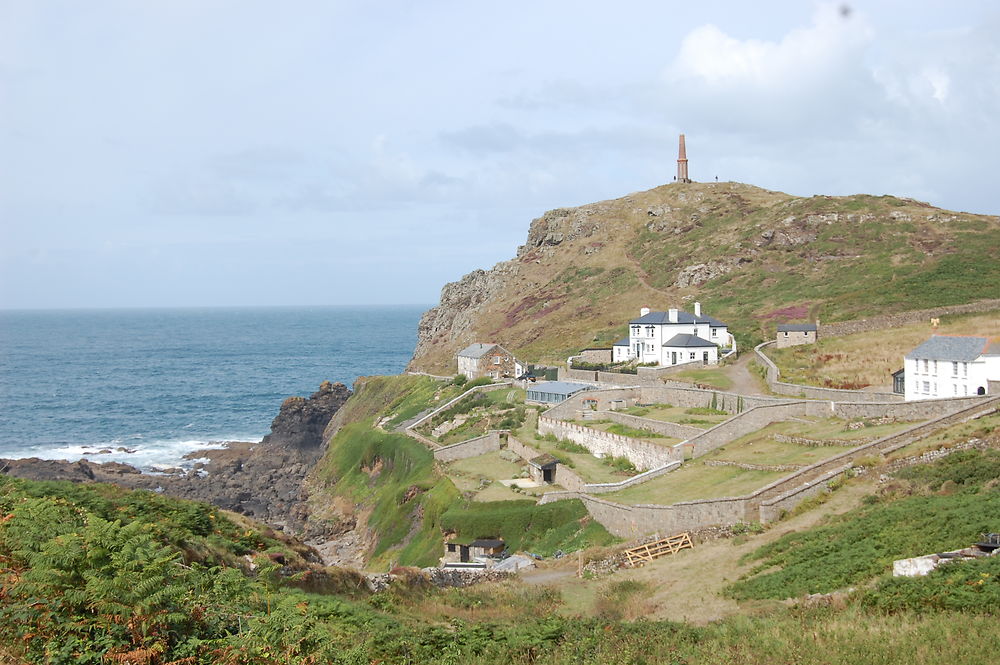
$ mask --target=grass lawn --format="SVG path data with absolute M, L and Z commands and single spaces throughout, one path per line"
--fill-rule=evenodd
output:
M 668 505 L 681 501 L 743 495 L 753 491 L 788 474 L 788 472 L 770 472 L 745 470 L 735 467 L 723 466 L 719 467 L 707 466 L 697 460 L 683 464 L 679 469 L 642 484 L 617 492 L 600 495 L 603 498 L 627 504 L 657 504 Z
M 508 487 L 498 482 L 494 482 L 473 496 L 474 501 L 480 502 L 522 500 L 526 498 L 524 495 L 516 493 Z
M 880 438 L 906 429 L 916 424 L 915 422 L 899 422 L 869 426 L 854 430 L 847 429 L 848 421 L 840 419 L 818 419 L 802 418 L 811 422 L 790 421 L 772 424 L 773 431 L 782 433 L 791 436 L 798 436 L 819 439 L 861 439 Z
M 549 453 L 561 459 L 570 461 L 573 465 L 569 468 L 586 481 L 593 483 L 604 483 L 619 482 L 631 476 L 616 471 L 600 459 L 589 453 L 583 453 L 569 452 L 558 448 L 556 442 L 545 440 L 537 440 L 530 438 L 521 441 L 543 453 Z
M 850 384 L 890 387 L 892 382 L 891 373 L 902 367 L 904 355 L 934 334 L 992 337 L 1000 335 L 1000 313 L 993 312 L 984 314 L 943 316 L 939 327 L 935 330 L 923 322 L 885 331 L 866 332 L 842 337 L 820 338 L 816 345 L 805 345 L 781 349 L 768 348 L 764 351 L 780 369 L 782 381 L 816 386 L 839 387 Z
M 572 421 L 578 424 L 602 431 L 622 435 L 623 430 L 626 436 L 664 447 L 669 447 L 680 442 L 680 439 L 663 436 L 647 430 L 637 430 L 629 428 L 625 428 L 617 423 L 613 423 L 588 421 Z M 645 433 L 649 433 L 644 436 L 639 436 Z
M 666 422 L 672 422 L 705 429 L 712 427 L 732 417 L 731 415 L 697 414 L 688 413 L 689 409 L 685 407 L 677 407 L 669 405 L 652 405 L 640 407 L 632 407 L 623 410 L 624 413 Z
M 776 464 L 789 464 L 807 466 L 845 451 L 847 448 L 836 446 L 807 446 L 775 441 L 769 437 L 765 429 L 737 440 L 710 453 L 706 458 L 742 463 L 767 465 Z
M 957 441 L 965 441 L 972 438 L 982 438 L 996 431 L 1000 424 L 1000 413 L 995 413 L 972 421 L 954 425 L 930 437 L 911 443 L 888 456 L 886 460 L 891 461 L 923 453 Z
M 733 382 L 722 368 L 707 368 L 705 369 L 695 369 L 685 370 L 669 376 L 669 379 L 701 384 L 720 390 L 726 391 L 732 388 Z

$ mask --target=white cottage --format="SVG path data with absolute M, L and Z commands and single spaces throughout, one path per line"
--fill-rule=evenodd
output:
M 700 303 L 695 302 L 693 314 L 676 309 L 670 309 L 664 312 L 653 312 L 644 307 L 640 312 L 640 317 L 629 322 L 629 336 L 613 344 L 613 362 L 622 362 L 636 360 L 640 363 L 654 363 L 659 366 L 670 366 L 689 363 L 714 364 L 718 363 L 720 347 L 728 346 L 735 352 L 735 338 L 729 333 L 727 324 L 702 313 Z
M 1000 342 L 983 337 L 936 335 L 922 343 L 904 357 L 904 395 L 906 401 L 991 394 L 990 384 L 1000 382 Z

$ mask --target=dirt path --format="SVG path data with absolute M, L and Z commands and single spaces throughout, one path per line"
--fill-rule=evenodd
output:
M 760 377 L 750 370 L 749 363 L 752 362 L 755 356 L 752 352 L 744 352 L 741 356 L 735 363 L 724 368 L 727 375 L 733 383 L 731 390 L 737 393 L 747 395 L 767 395 L 767 392 Z

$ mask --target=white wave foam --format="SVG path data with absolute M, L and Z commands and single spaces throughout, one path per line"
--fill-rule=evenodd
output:
M 206 462 L 207 458 L 191 459 L 184 459 L 184 455 L 200 450 L 224 448 L 227 441 L 259 441 L 261 437 L 239 436 L 214 438 L 209 440 L 197 439 L 159 440 L 123 445 L 116 438 L 109 442 L 51 447 L 27 447 L 8 449 L 0 452 L 0 457 L 12 459 L 35 457 L 48 460 L 64 460 L 73 462 L 83 459 L 87 459 L 96 463 L 119 462 L 132 465 L 143 470 L 155 471 L 170 468 L 190 469 L 198 461 Z

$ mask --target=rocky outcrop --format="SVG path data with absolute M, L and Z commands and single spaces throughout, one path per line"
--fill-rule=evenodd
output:
M 343 384 L 324 382 L 318 391 L 308 398 L 295 397 L 286 399 L 272 425 L 272 431 L 259 443 L 229 443 L 226 448 L 198 451 L 187 456 L 192 459 L 208 458 L 208 462 L 197 462 L 192 470 L 163 474 L 147 474 L 129 465 L 112 462 L 102 464 L 87 460 L 72 462 L 36 459 L 0 460 L 0 473 L 35 480 L 68 480 L 74 482 L 107 482 L 129 488 L 156 491 L 180 498 L 202 501 L 243 514 L 293 533 L 302 532 L 309 516 L 303 482 L 325 447 L 324 430 L 351 393 Z
M 278 414 L 271 423 L 271 432 L 264 437 L 261 443 L 266 446 L 283 446 L 304 451 L 318 451 L 326 442 L 323 437 L 325 430 L 331 419 L 352 393 L 343 383 L 333 384 L 325 380 L 316 392 L 307 399 L 297 396 L 287 398 L 283 403 Z

